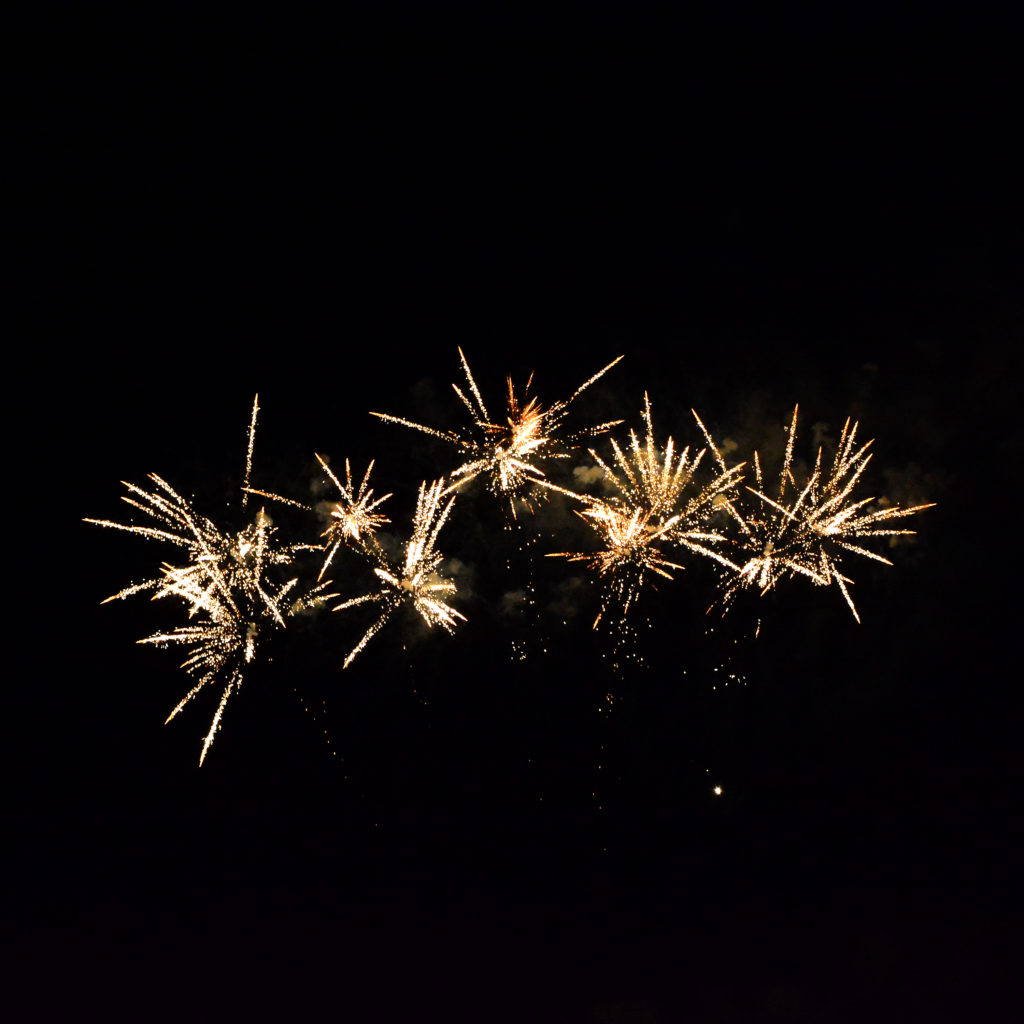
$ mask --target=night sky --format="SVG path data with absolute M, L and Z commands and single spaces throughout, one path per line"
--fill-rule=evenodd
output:
M 332 1019 L 359 1021 L 671 1022 L 1015 1019 L 1021 840 L 1015 471 L 1021 442 L 1022 226 L 1016 146 L 1019 67 L 993 40 L 945 26 L 933 36 L 862 27 L 600 20 L 536 26 L 395 11 L 345 22 L 202 14 L 103 21 L 65 14 L 31 37 L 39 55 L 24 91 L 29 161 L 29 375 L 8 378 L 28 487 L 8 537 L 27 615 L 14 618 L 7 677 L 9 906 L 4 959 L 18 980 L 6 996 L 15 1020 Z M 309 502 L 327 498 L 313 452 L 361 472 L 370 458 L 395 538 L 407 535 L 417 486 L 456 465 L 443 443 L 368 416 L 371 408 L 443 427 L 462 425 L 460 345 L 493 412 L 509 375 L 550 404 L 620 354 L 626 358 L 571 406 L 571 429 L 621 417 L 637 429 L 647 390 L 659 437 L 700 445 L 690 408 L 741 456 L 779 451 L 794 403 L 800 402 L 799 458 L 853 417 L 877 451 L 858 492 L 937 506 L 907 521 L 917 540 L 887 550 L 895 566 L 852 560 L 859 626 L 838 592 L 796 582 L 710 614 L 717 575 L 699 559 L 640 597 L 627 658 L 593 623 L 601 594 L 583 568 L 541 556 L 586 544 L 585 532 L 560 497 L 510 527 L 499 503 L 479 487 L 461 494 L 439 544 L 459 580 L 462 622 L 453 637 L 398 617 L 342 672 L 366 615 L 312 614 L 267 639 L 201 770 L 196 760 L 217 701 L 213 691 L 161 725 L 190 684 L 175 655 L 133 642 L 182 618 L 168 602 L 99 602 L 174 556 L 173 549 L 81 523 L 82 517 L 123 518 L 120 483 L 158 472 L 225 528 L 244 525 L 239 499 L 252 394 L 261 394 L 252 483 Z M 273 508 L 282 535 L 315 537 L 317 516 Z M 538 599 L 524 614 L 511 595 L 529 586 Z

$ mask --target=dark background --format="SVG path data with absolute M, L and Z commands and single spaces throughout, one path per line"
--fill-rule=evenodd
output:
M 15 470 L 32 491 L 12 519 L 20 604 L 8 681 L 11 912 L 6 952 L 14 1019 L 308 1018 L 397 1021 L 1013 1020 L 1020 858 L 1015 477 L 1020 442 L 1021 226 L 1016 148 L 1019 69 L 996 26 L 770 23 L 604 17 L 534 23 L 404 12 L 344 19 L 146 11 L 145 17 L 60 14 L 31 34 L 32 67 L 23 80 L 29 376 L 11 376 Z M 444 446 L 368 417 L 369 408 L 436 423 L 459 423 L 457 346 L 463 346 L 493 412 L 507 372 L 552 402 L 621 353 L 627 358 L 574 405 L 573 425 L 637 416 L 648 389 L 660 434 L 696 444 L 691 405 L 719 438 L 776 451 L 794 403 L 801 403 L 800 457 L 810 458 L 815 423 L 833 438 L 849 414 L 878 448 L 860 493 L 939 505 L 916 518 L 917 543 L 892 549 L 895 566 L 853 565 L 860 626 L 837 593 L 799 585 L 707 617 L 715 576 L 697 563 L 641 599 L 631 659 L 616 658 L 611 636 L 590 631 L 598 594 L 574 566 L 529 558 L 522 545 L 539 525 L 564 532 L 527 550 L 564 550 L 582 537 L 558 502 L 511 531 L 484 493 L 460 498 L 439 547 L 461 563 L 464 622 L 452 637 L 397 620 L 343 674 L 340 662 L 360 634 L 357 613 L 302 620 L 266 643 L 202 769 L 195 762 L 217 698 L 211 692 L 162 728 L 188 683 L 174 656 L 133 642 L 175 622 L 168 607 L 99 602 L 173 553 L 79 521 L 119 516 L 119 482 L 159 472 L 226 527 L 242 525 L 237 500 L 252 393 L 262 396 L 254 483 L 308 500 L 318 451 L 373 471 L 400 536 L 420 480 L 452 468 Z M 529 618 L 503 614 L 501 597 L 532 579 L 539 602 Z M 316 521 L 278 511 L 280 529 L 306 532 Z

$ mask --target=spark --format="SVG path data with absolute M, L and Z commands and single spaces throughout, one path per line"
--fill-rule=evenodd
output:
M 871 510 L 872 497 L 854 500 L 850 496 L 872 457 L 868 450 L 873 441 L 856 446 L 857 423 L 847 418 L 830 468 L 825 472 L 820 445 L 812 472 L 801 488 L 792 472 L 798 410 L 795 406 L 789 428 L 785 452 L 775 498 L 767 496 L 758 453 L 754 457 L 756 487 L 746 489 L 761 502 L 756 511 L 745 514 L 733 504 L 728 509 L 741 530 L 738 545 L 746 559 L 726 589 L 726 604 L 741 587 L 756 586 L 764 595 L 782 579 L 800 575 L 823 587 L 835 582 L 857 622 L 861 621 L 847 585 L 854 582 L 840 570 L 840 560 L 847 554 L 854 554 L 892 566 L 892 561 L 854 541 L 859 539 L 914 534 L 913 530 L 889 528 L 885 523 L 930 508 L 934 502 L 906 508 L 894 506 Z
M 437 539 L 455 501 L 454 494 L 442 507 L 442 500 L 446 493 L 442 477 L 428 486 L 425 482 L 420 485 L 413 523 L 413 532 L 404 549 L 404 557 L 400 565 L 393 564 L 378 544 L 367 550 L 377 563 L 373 571 L 379 582 L 377 591 L 342 602 L 332 610 L 340 611 L 363 604 L 377 604 L 382 606 L 381 613 L 342 663 L 345 669 L 400 607 L 410 605 L 429 627 L 439 626 L 451 633 L 459 620 L 465 621 L 465 616 L 450 606 L 448 599 L 458 591 L 455 582 L 438 574 L 444 556 L 435 550 Z
M 573 497 L 578 495 L 552 483 L 542 468 L 549 460 L 568 458 L 568 451 L 580 438 L 603 433 L 622 421 L 603 423 L 560 439 L 558 433 L 573 401 L 624 357 L 618 357 L 586 381 L 566 400 L 543 407 L 536 397 L 528 397 L 534 374 L 528 378 L 521 400 L 517 395 L 511 377 L 507 377 L 506 414 L 503 422 L 491 418 L 463 351 L 458 348 L 471 400 L 456 383 L 452 387 L 472 419 L 471 426 L 459 432 L 440 430 L 393 415 L 373 412 L 380 419 L 408 427 L 438 438 L 456 447 L 467 459 L 452 472 L 451 492 L 479 476 L 485 476 L 490 491 L 507 498 L 514 517 L 516 497 L 532 509 L 529 498 L 538 493 L 537 488 L 559 491 Z
M 300 597 L 284 601 L 297 588 L 297 577 L 279 583 L 271 578 L 271 569 L 290 566 L 299 551 L 320 549 L 306 544 L 280 545 L 275 538 L 276 531 L 262 507 L 251 523 L 236 533 L 223 533 L 212 521 L 196 512 L 188 501 L 158 474 L 150 474 L 151 490 L 124 482 L 128 494 L 121 500 L 149 516 L 157 525 L 137 525 L 88 518 L 87 522 L 182 547 L 185 564 L 164 564 L 156 577 L 130 585 L 102 602 L 106 603 L 150 591 L 154 600 L 172 597 L 183 599 L 194 624 L 156 633 L 138 642 L 158 646 L 183 645 L 188 652 L 182 667 L 198 681 L 166 720 L 170 721 L 207 685 L 219 679 L 225 684 L 199 759 L 202 764 L 219 728 L 228 699 L 242 684 L 245 667 L 254 660 L 258 637 L 265 626 L 284 627 L 286 618 L 332 596 L 323 593 L 326 583 L 320 584 Z M 257 406 L 254 402 L 246 470 L 249 478 Z

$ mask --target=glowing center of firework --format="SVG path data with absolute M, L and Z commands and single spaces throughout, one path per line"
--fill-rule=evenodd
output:
M 357 514 L 344 512 L 339 506 L 332 511 L 331 516 L 338 521 L 336 529 L 340 530 L 343 535 L 358 541 L 360 537 L 360 518 Z
M 509 419 L 510 431 L 509 447 L 508 454 L 521 456 L 533 452 L 551 439 L 542 435 L 543 415 L 534 401 L 530 405 L 519 420 Z

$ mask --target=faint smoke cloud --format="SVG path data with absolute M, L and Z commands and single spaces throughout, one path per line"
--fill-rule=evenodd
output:
M 475 597 L 476 589 L 476 569 L 474 565 L 466 562 L 457 557 L 452 557 L 445 560 L 442 564 L 442 575 L 454 581 L 457 587 L 457 597 L 463 600 L 467 600 Z
M 576 482 L 581 486 L 587 486 L 602 481 L 605 476 L 604 470 L 599 466 L 589 466 L 581 465 L 573 468 L 573 476 Z
M 555 588 L 556 596 L 554 600 L 548 604 L 547 611 L 565 620 L 575 617 L 581 609 L 581 605 L 585 597 L 589 592 L 586 582 L 581 576 L 571 576 L 559 582 Z
M 520 589 L 506 592 L 502 595 L 499 605 L 499 614 L 510 617 L 517 617 L 523 614 L 526 607 L 527 595 L 525 590 Z
M 811 428 L 812 436 L 812 443 L 814 450 L 828 443 L 831 448 L 830 426 L 827 422 L 819 421 L 813 424 Z
M 732 437 L 726 437 L 720 442 L 715 442 L 723 458 L 738 450 L 740 446 Z

